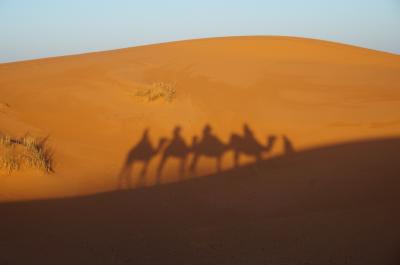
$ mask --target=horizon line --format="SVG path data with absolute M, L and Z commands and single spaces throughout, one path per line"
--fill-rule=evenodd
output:
M 66 57 L 79 56 L 91 54 L 111 52 L 116 51 L 134 48 L 159 45 L 193 41 L 200 40 L 220 39 L 225 38 L 254 38 L 258 37 L 263 38 L 287 38 L 296 39 L 311 40 L 330 43 L 335 44 L 356 48 L 363 49 L 375 52 L 384 53 L 396 56 L 400 56 L 400 53 L 398 53 L 361 46 L 349 43 L 346 43 L 332 40 L 319 38 L 291 35 L 269 35 L 261 34 L 259 35 L 233 35 L 211 36 L 192 38 L 184 38 L 172 40 L 168 40 L 159 42 L 155 42 L 141 43 L 136 45 L 119 47 L 104 50 L 102 49 L 95 49 L 81 52 L 50 56 L 41 57 L 37 57 L 28 59 L 4 61 L 4 63 L 0 57 L 0 65 L 35 61 Z

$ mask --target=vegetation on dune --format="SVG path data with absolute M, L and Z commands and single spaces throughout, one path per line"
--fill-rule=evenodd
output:
M 175 99 L 176 95 L 176 91 L 175 84 L 171 83 L 160 82 L 156 82 L 149 85 L 147 85 L 140 88 L 136 91 L 135 96 L 142 97 L 148 100 L 149 101 L 154 101 L 158 99 L 163 99 L 168 102 L 172 102 Z
M 20 138 L 14 138 L 8 135 L 0 135 L 0 169 L 3 169 L 10 173 L 25 167 L 35 168 L 41 170 L 46 173 L 50 173 L 53 172 L 53 152 L 47 147 L 46 142 L 47 138 L 43 138 L 43 139 L 35 137 L 29 134 L 27 134 Z

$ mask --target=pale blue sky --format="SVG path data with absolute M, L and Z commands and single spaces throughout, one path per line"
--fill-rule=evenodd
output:
M 0 62 L 5 62 L 120 48 L 176 40 L 219 36 L 242 35 L 279 35 L 309 37 L 335 41 L 400 54 L 400 0 L 200 0 L 196 1 L 186 0 L 61 0 L 0 0 Z

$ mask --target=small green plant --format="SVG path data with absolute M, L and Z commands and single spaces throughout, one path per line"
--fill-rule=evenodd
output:
M 0 154 L 0 167 L 6 170 L 10 173 L 13 171 L 17 170 L 24 166 L 35 168 L 43 171 L 47 173 L 53 172 L 53 155 L 50 149 L 46 146 L 46 142 L 47 138 L 41 139 L 32 136 L 28 134 L 19 139 L 11 137 L 7 135 L 0 135 L 0 146 L 2 150 Z
M 155 82 L 155 83 L 140 88 L 135 94 L 135 96 L 143 97 L 145 98 L 149 101 L 154 101 L 158 99 L 162 98 L 168 102 L 172 102 L 176 96 L 176 91 L 175 84 L 169 83 L 159 82 Z

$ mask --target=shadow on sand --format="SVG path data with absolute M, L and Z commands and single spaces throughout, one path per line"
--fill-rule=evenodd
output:
M 160 152 L 167 140 L 164 138 L 160 139 L 157 147 L 155 148 L 152 144 L 149 138 L 149 129 L 145 129 L 143 133 L 142 137 L 138 143 L 130 149 L 127 155 L 122 169 L 118 177 L 118 181 L 117 188 L 121 188 L 125 182 L 128 188 L 132 188 L 131 178 L 133 167 L 135 163 L 142 163 L 142 169 L 139 178 L 139 184 L 143 183 L 145 178 L 150 161 Z
M 291 153 L 291 144 L 287 144 L 290 155 L 276 157 L 220 172 L 201 178 L 133 190 L 117 191 L 77 198 L 0 204 L 0 231 L 3 243 L 0 249 L 0 264 L 185 264 L 366 264 L 398 264 L 400 235 L 400 165 L 399 160 L 400 138 L 352 142 Z M 136 150 L 149 149 L 146 132 Z M 173 134 L 179 139 L 179 129 Z M 47 250 L 43 259 L 43 249 Z
M 260 162 L 265 154 L 270 153 L 276 141 L 277 137 L 273 135 L 267 137 L 266 145 L 261 144 L 255 137 L 253 132 L 249 125 L 243 124 L 243 134 L 231 133 L 229 142 L 225 143 L 214 133 L 212 127 L 207 123 L 203 129 L 201 137 L 193 136 L 192 142 L 189 146 L 181 134 L 182 128 L 176 125 L 172 132 L 171 139 L 164 137 L 160 138 L 157 147 L 153 147 L 149 137 L 149 129 L 144 130 L 142 137 L 137 144 L 133 146 L 126 156 L 125 162 L 118 176 L 118 183 L 117 188 L 120 189 L 124 187 L 132 188 L 132 175 L 133 165 L 139 162 L 143 164 L 141 171 L 134 186 L 137 187 L 143 185 L 149 164 L 154 157 L 161 152 L 161 159 L 157 168 L 156 179 L 156 183 L 160 184 L 163 171 L 165 165 L 170 158 L 174 158 L 179 160 L 178 175 L 182 181 L 186 177 L 187 162 L 190 156 L 192 157 L 189 168 L 189 174 L 192 176 L 196 174 L 197 166 L 201 157 L 207 157 L 215 159 L 216 163 L 216 172 L 221 172 L 221 161 L 224 154 L 229 151 L 234 152 L 234 167 L 240 167 L 240 155 L 252 156 L 256 161 Z M 284 142 L 284 153 L 289 154 L 294 153 L 293 143 L 285 134 L 282 138 Z

